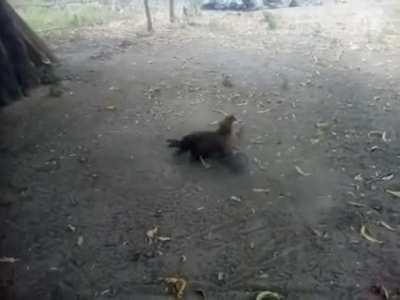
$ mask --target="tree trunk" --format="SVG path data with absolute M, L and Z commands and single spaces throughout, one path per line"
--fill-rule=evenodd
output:
M 169 15 L 170 21 L 172 24 L 175 20 L 175 7 L 174 0 L 169 0 Z
M 153 31 L 153 28 L 152 23 L 150 10 L 148 0 L 144 0 L 144 4 L 146 17 L 147 21 L 147 28 L 149 32 Z
M 6 0 L 0 0 L 0 97 L 0 107 L 6 105 L 15 100 L 27 95 L 29 90 L 42 82 L 42 73 L 44 70 L 52 72 L 52 63 L 57 61 L 56 57 L 53 55 L 46 45 L 18 15 Z

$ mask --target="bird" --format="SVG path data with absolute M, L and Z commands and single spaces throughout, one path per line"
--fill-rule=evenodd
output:
M 205 161 L 206 158 L 222 158 L 230 156 L 233 154 L 236 145 L 236 139 L 233 135 L 232 125 L 237 119 L 233 114 L 229 114 L 220 122 L 218 128 L 213 131 L 195 131 L 184 136 L 180 139 L 167 139 L 168 147 L 177 149 L 176 155 L 180 155 L 189 151 L 192 161 L 200 161 L 206 169 L 210 166 Z

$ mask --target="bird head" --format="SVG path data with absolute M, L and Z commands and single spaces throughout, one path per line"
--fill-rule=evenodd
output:
M 236 120 L 237 122 L 237 118 L 234 115 L 230 114 L 231 115 L 227 115 L 224 120 L 223 122 L 229 124 L 231 124 L 235 122 Z
M 231 115 L 228 115 L 220 122 L 218 132 L 222 134 L 230 134 L 232 129 L 232 125 L 237 119 L 234 115 L 230 114 Z

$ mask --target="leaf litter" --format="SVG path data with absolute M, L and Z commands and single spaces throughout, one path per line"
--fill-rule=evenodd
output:
M 301 175 L 307 177 L 307 176 L 311 176 L 313 174 L 309 173 L 308 173 L 302 170 L 299 166 L 295 166 L 296 171 Z
M 164 278 L 164 282 L 166 283 L 169 288 L 171 293 L 174 295 L 177 300 L 183 299 L 184 293 L 187 285 L 187 281 L 184 279 L 180 277 L 166 277 L 168 278 Z
M 387 193 L 396 197 L 400 198 L 400 191 L 390 190 L 386 190 Z
M 269 291 L 262 291 L 257 295 L 256 300 L 278 300 L 283 299 L 283 296 L 277 293 Z
M 370 235 L 367 231 L 366 225 L 362 225 L 360 232 L 361 236 L 367 240 L 373 243 L 383 244 L 383 241 L 378 240 Z
M 163 242 L 171 241 L 172 239 L 171 237 L 165 236 L 160 236 L 159 233 L 159 226 L 157 225 L 151 229 L 146 232 L 146 237 L 149 244 L 151 244 L 156 240 Z
M 379 224 L 390 231 L 395 231 L 397 230 L 385 222 L 384 221 L 380 221 Z

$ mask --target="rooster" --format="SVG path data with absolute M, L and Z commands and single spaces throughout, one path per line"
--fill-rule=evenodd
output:
M 227 115 L 219 124 L 218 128 L 214 131 L 196 131 L 184 136 L 181 140 L 173 139 L 167 139 L 168 147 L 179 149 L 177 151 L 178 156 L 179 155 L 189 151 L 193 161 L 200 161 L 207 169 L 209 165 L 205 163 L 204 159 L 212 157 L 221 158 L 227 157 L 233 154 L 233 152 L 236 147 L 236 140 L 232 130 L 233 123 L 237 120 L 235 116 L 231 115 Z

